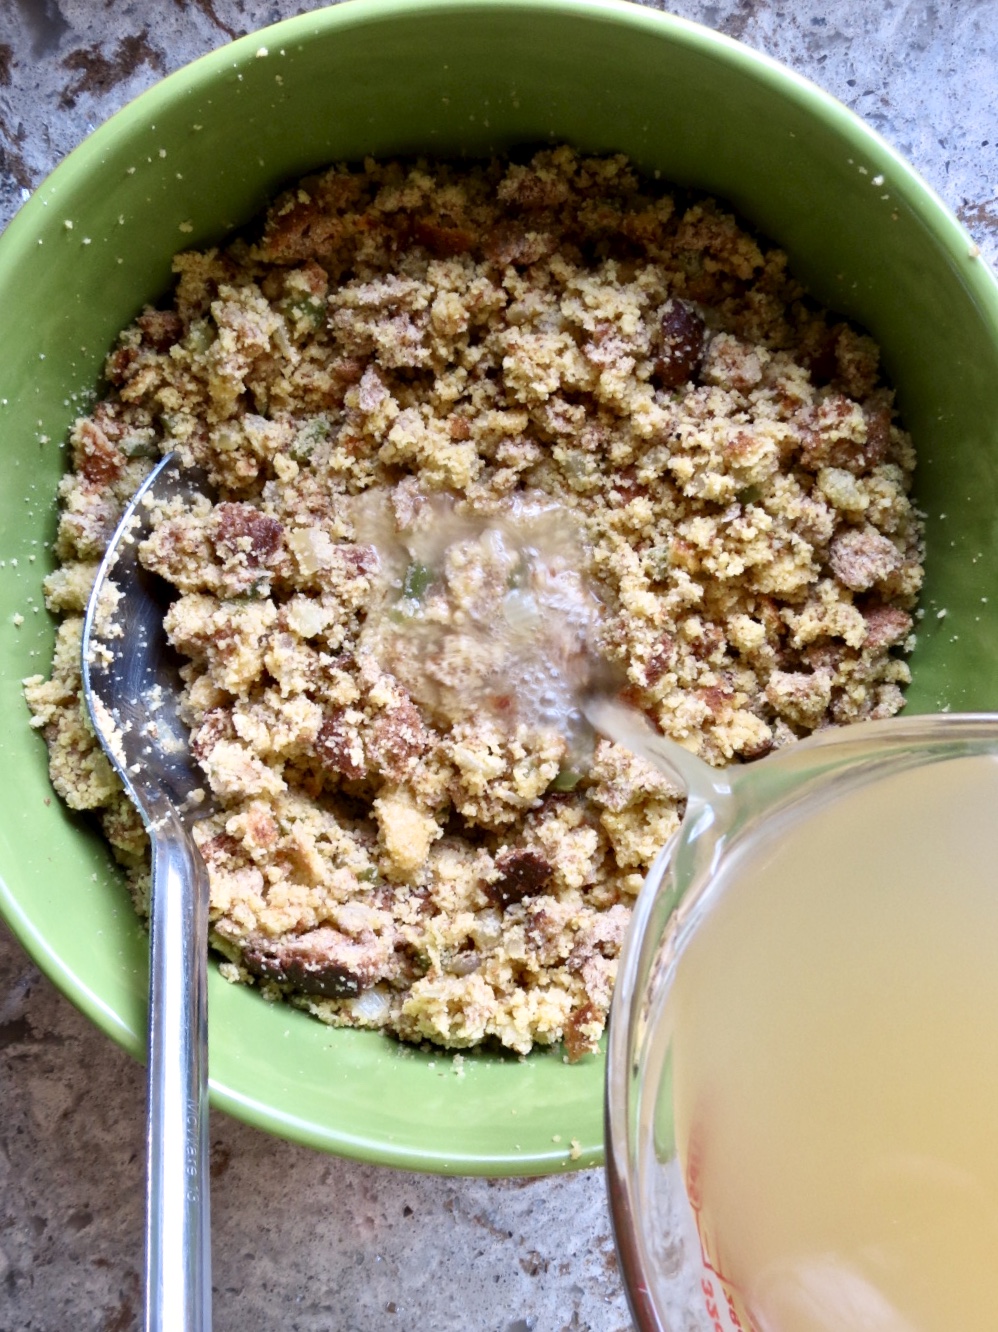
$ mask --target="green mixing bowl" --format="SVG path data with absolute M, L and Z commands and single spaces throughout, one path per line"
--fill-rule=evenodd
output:
M 0 910 L 39 965 L 103 1029 L 138 1056 L 144 1047 L 146 942 L 102 840 L 61 806 L 48 785 L 45 746 L 29 725 L 19 681 L 48 667 L 53 628 L 41 604 L 67 427 L 96 391 L 103 359 L 121 326 L 167 289 L 175 250 L 212 243 L 256 213 L 281 184 L 330 160 L 412 152 L 480 155 L 515 144 L 568 141 L 590 151 L 623 150 L 643 169 L 717 193 L 786 248 L 797 273 L 821 300 L 864 324 L 880 342 L 919 454 L 918 495 L 927 516 L 928 574 L 909 707 L 917 711 L 998 708 L 998 687 L 988 667 L 998 658 L 998 591 L 990 604 L 998 542 L 998 287 L 963 229 L 894 152 L 841 105 L 780 66 L 706 29 L 627 4 L 536 0 L 354 0 L 239 40 L 165 79 L 94 133 L 41 186 L 0 239 L 0 441 L 6 480 L 0 492 L 0 762 L 5 794 L 0 813 Z M 602 1059 L 567 1065 L 558 1049 L 517 1058 L 469 1055 L 458 1074 L 448 1054 L 425 1055 L 369 1033 L 336 1030 L 211 976 L 211 1062 L 214 1105 L 264 1128 L 337 1153 L 399 1166 L 461 1173 L 534 1174 L 602 1161 Z

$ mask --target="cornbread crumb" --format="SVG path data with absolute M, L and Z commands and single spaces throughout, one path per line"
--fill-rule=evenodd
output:
M 921 526 L 907 496 L 915 460 L 869 337 L 818 309 L 786 270 L 786 259 L 709 199 L 684 199 L 639 179 L 624 157 L 585 158 L 561 146 L 522 160 L 473 165 L 370 161 L 309 177 L 275 201 L 255 239 L 176 256 L 173 304 L 144 310 L 107 358 L 108 396 L 74 425 L 47 606 L 62 617 L 50 679 L 25 681 L 26 700 L 49 745 L 54 787 L 73 808 L 96 809 L 143 912 L 149 887 L 142 826 L 83 716 L 78 669 L 82 616 L 101 555 L 130 496 L 162 452 L 204 469 L 211 488 L 194 502 L 155 505 L 141 560 L 177 590 L 165 627 L 185 661 L 183 710 L 214 806 L 194 829 L 211 881 L 211 934 L 224 977 L 294 1003 L 324 1021 L 460 1050 L 495 1040 L 517 1054 L 560 1041 L 569 1061 L 593 1052 L 603 1031 L 629 910 L 652 858 L 679 825 L 683 793 L 625 749 L 587 733 L 572 712 L 572 672 L 589 650 L 604 658 L 626 701 L 714 765 L 752 759 L 824 726 L 889 715 L 900 709 L 921 569 Z

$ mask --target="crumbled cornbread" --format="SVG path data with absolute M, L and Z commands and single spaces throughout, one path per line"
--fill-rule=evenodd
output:
M 48 605 L 64 616 L 51 681 L 29 681 L 26 696 L 50 746 L 54 785 L 71 806 L 96 809 L 143 902 L 143 831 L 80 713 L 79 617 L 103 547 L 152 458 L 171 450 L 205 470 L 213 490 L 193 505 L 162 504 L 141 558 L 178 590 L 166 626 L 186 665 L 185 716 L 215 804 L 195 833 L 211 875 L 212 938 L 230 977 L 257 982 L 334 1024 L 372 1027 L 460 1049 L 494 1037 L 515 1051 L 562 1040 L 571 1059 L 593 1050 L 603 1029 L 628 911 L 652 857 L 678 826 L 682 793 L 625 749 L 572 732 L 563 694 L 527 707 L 539 660 L 568 635 L 567 662 L 589 645 L 617 672 L 622 695 L 666 733 L 717 765 L 757 756 L 820 727 L 897 712 L 921 573 L 919 523 L 907 496 L 914 460 L 869 338 L 818 309 L 786 271 L 785 260 L 710 200 L 685 200 L 640 180 L 622 156 L 586 160 L 564 146 L 523 161 L 471 165 L 395 162 L 329 169 L 278 198 L 255 237 L 178 258 L 172 308 L 144 311 L 108 357 L 109 394 L 74 430 Z M 554 525 L 567 515 L 577 570 L 547 557 L 515 524 L 547 507 Z M 526 658 L 504 652 L 512 625 Z

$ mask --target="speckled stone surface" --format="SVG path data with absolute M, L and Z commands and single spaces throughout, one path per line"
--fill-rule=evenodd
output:
M 216 1329 L 220 1332 L 378 1332 L 395 1328 L 439 1332 L 624 1332 L 631 1326 L 617 1269 L 600 1171 L 532 1181 L 455 1180 L 408 1175 L 315 1155 L 215 1114 L 211 1125 Z M 93 1028 L 51 987 L 0 925 L 0 1332 L 128 1332 L 141 1326 L 143 1071 Z M 866 118 L 917 167 L 964 222 L 992 265 L 998 257 L 998 0 L 717 0 L 716 4 L 684 0 L 668 7 L 761 49 L 818 82 Z M 0 227 L 46 174 L 97 124 L 164 74 L 240 34 L 316 6 L 261 0 L 0 0 Z M 691 1309 L 675 1332 L 694 1332 L 701 1327 Z

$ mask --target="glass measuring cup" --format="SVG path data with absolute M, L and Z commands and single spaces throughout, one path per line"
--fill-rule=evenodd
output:
M 651 734 L 626 736 L 606 713 L 596 724 L 680 779 L 689 793 L 684 825 L 651 867 L 621 959 L 610 1027 L 606 1098 L 608 1191 L 620 1262 L 638 1332 L 854 1332 L 923 1332 L 990 1324 L 989 1286 L 998 1256 L 998 958 L 998 717 L 949 715 L 896 719 L 822 733 L 754 764 L 718 772 Z

